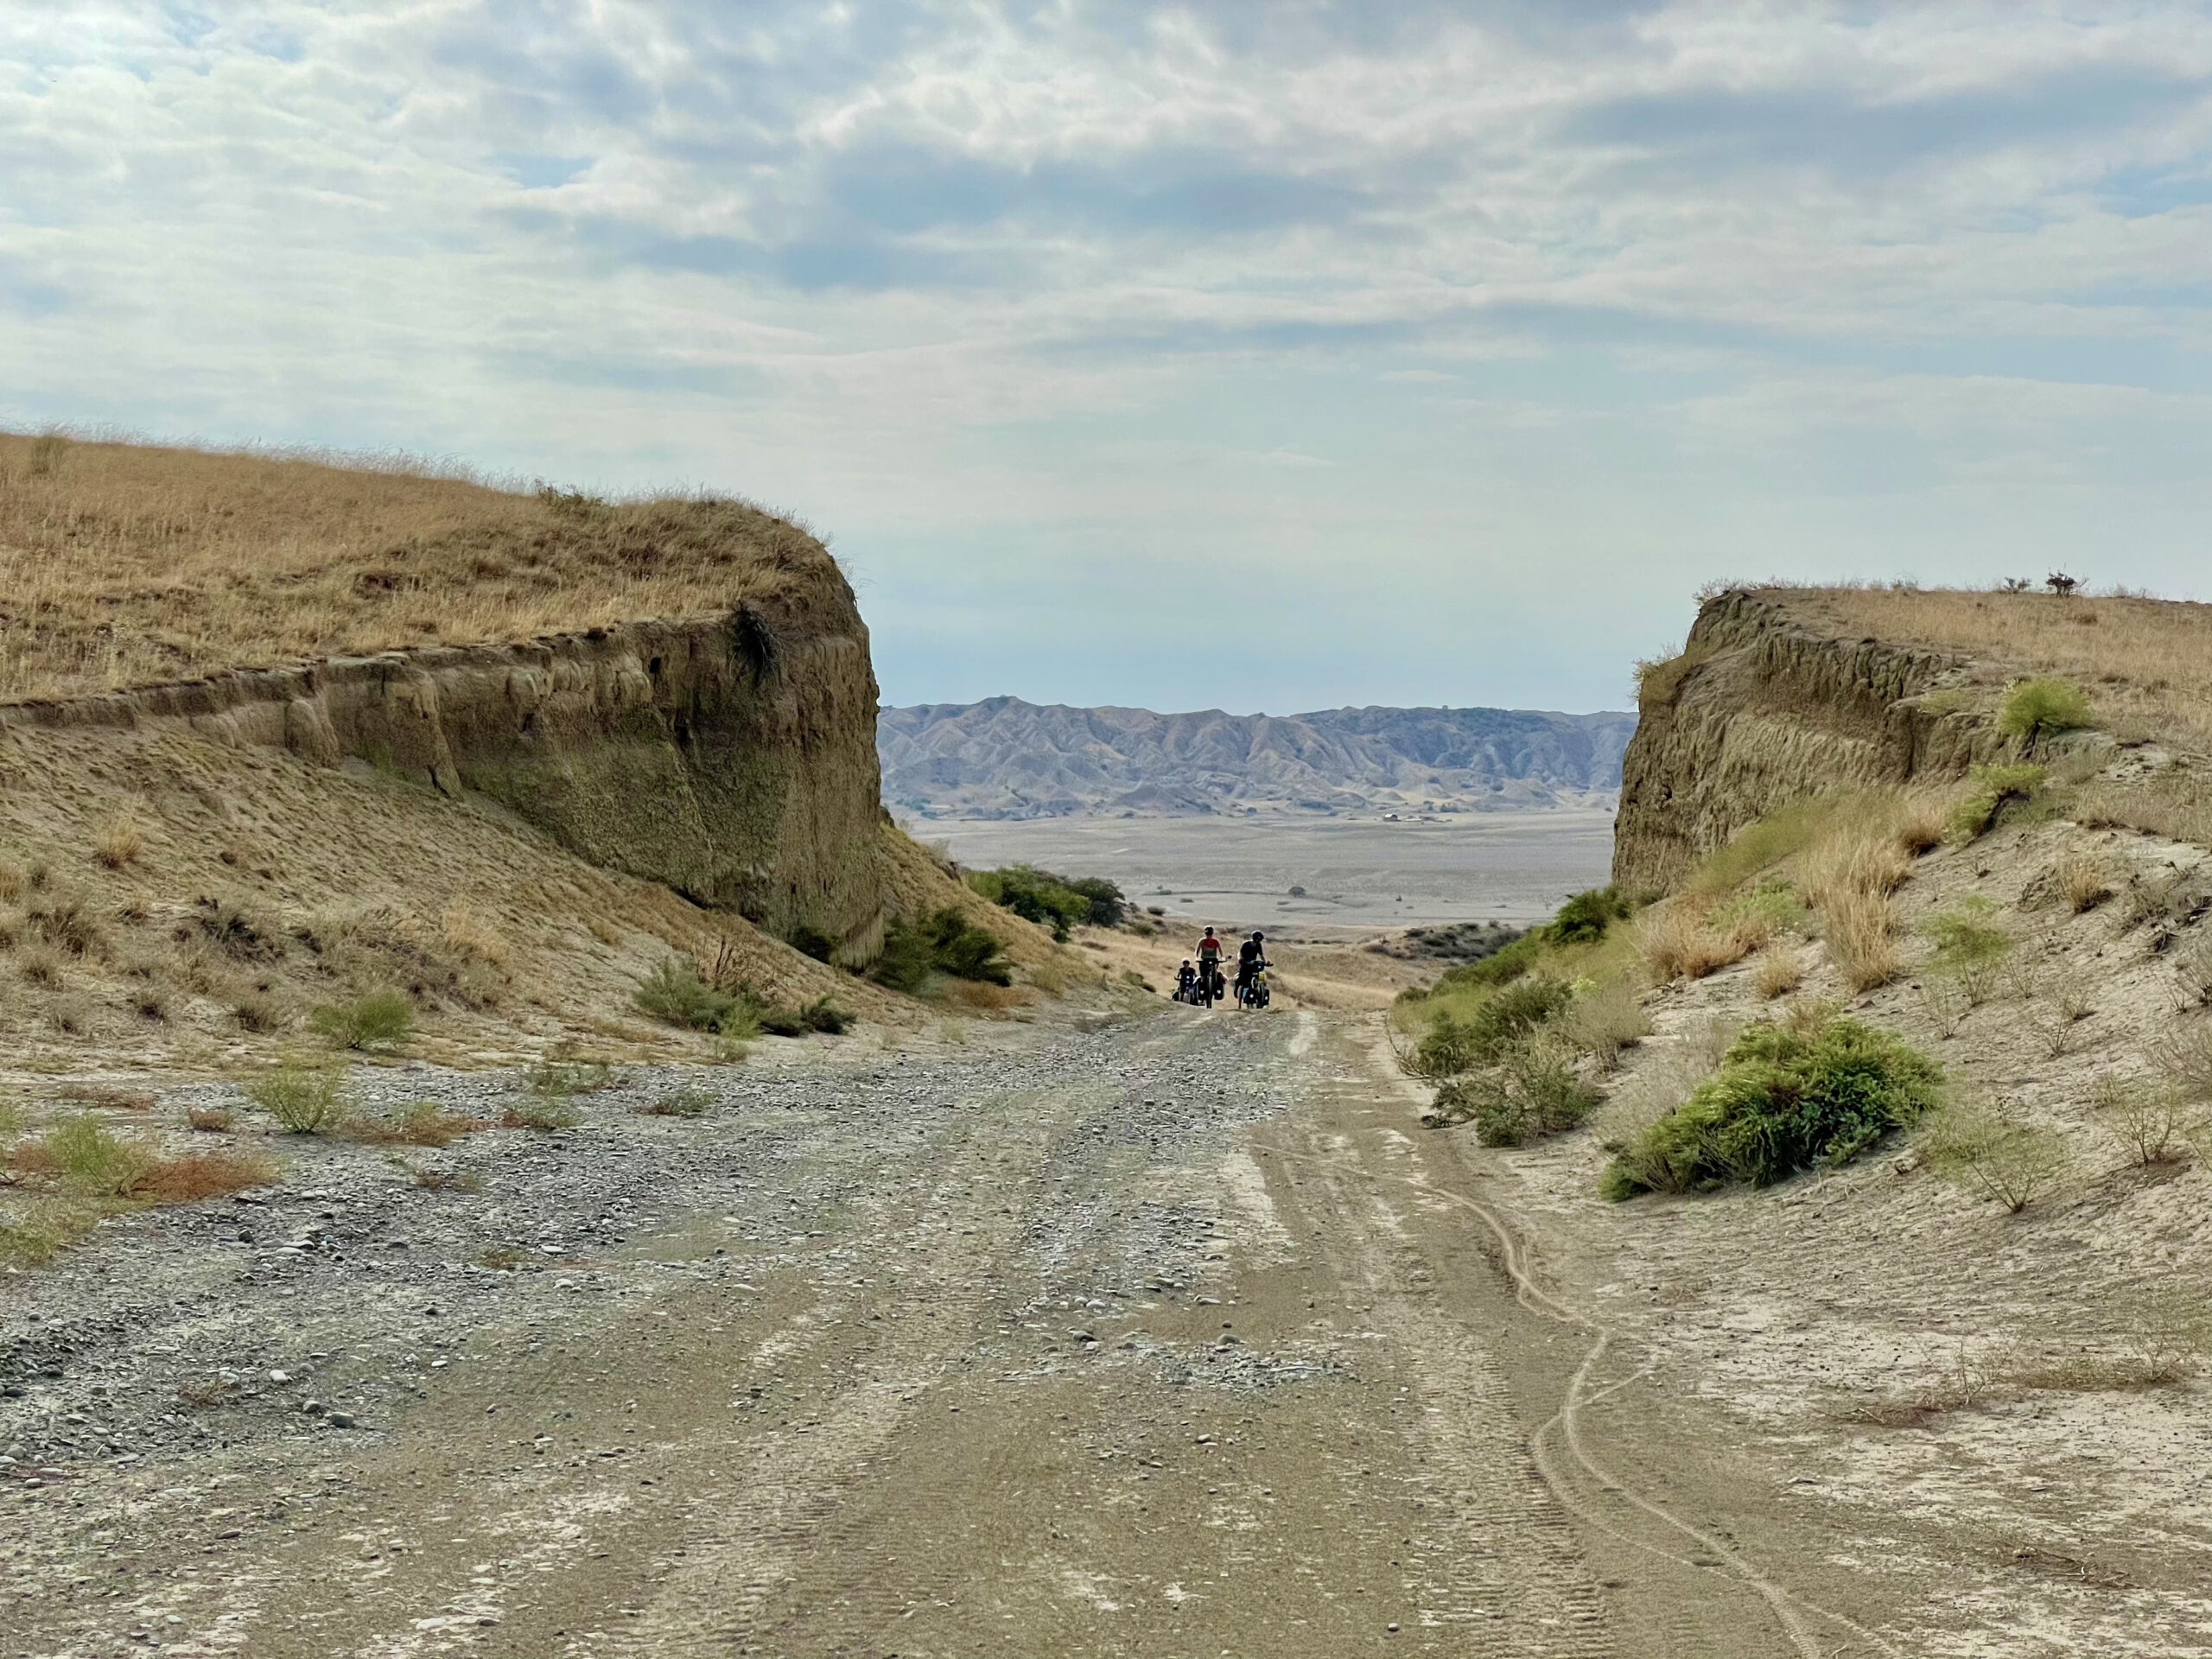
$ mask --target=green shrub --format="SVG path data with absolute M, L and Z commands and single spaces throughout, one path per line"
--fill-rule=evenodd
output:
M 2025 765 L 1977 765 L 1970 770 L 1970 791 L 1953 808 L 1946 822 L 1945 840 L 1955 846 L 1970 842 L 1988 830 L 2008 801 L 2031 799 L 2044 785 L 2047 774 L 2041 766 Z
M 1620 1152 L 1601 1182 L 1605 1197 L 1620 1200 L 1647 1191 L 1706 1190 L 1737 1181 L 1767 1186 L 1816 1164 L 1840 1165 L 1897 1129 L 1912 1125 L 1936 1103 L 1941 1068 L 1896 1037 L 1851 1019 L 1829 1015 L 1802 1029 L 1767 1023 L 1754 1024 L 1738 1036 L 1718 1069 L 1677 1109 L 1655 1122 Z
M 1548 976 L 1533 976 L 1501 987 L 1464 1020 L 1456 1020 L 1447 1012 L 1439 1012 L 1414 1050 L 1412 1066 L 1415 1076 L 1446 1077 L 1498 1061 L 1510 1045 L 1555 1016 L 1574 999 L 1571 987 Z
M 385 988 L 353 1000 L 318 1007 L 308 1017 L 309 1027 L 342 1049 L 369 1051 L 395 1046 L 410 1036 L 414 1022 L 414 1007 L 405 995 L 398 990 Z
M 1001 942 L 988 931 L 971 924 L 957 906 L 947 906 L 922 919 L 896 918 L 887 929 L 883 955 L 873 976 L 892 988 L 912 994 L 920 991 L 936 974 L 1005 986 L 1013 983 L 1013 965 L 1001 956 Z
M 91 1113 L 74 1116 L 47 1133 L 36 1145 L 45 1155 L 39 1162 L 50 1162 L 65 1189 L 91 1197 L 112 1198 L 128 1193 L 159 1161 L 156 1150 L 137 1138 L 125 1139 L 111 1133 Z
M 1723 932 L 1745 922 L 1763 923 L 1774 933 L 1805 931 L 1808 919 L 1807 909 L 1791 882 L 1779 877 L 1767 877 L 1757 886 L 1715 906 L 1706 916 L 1707 926 Z
M 834 1003 L 829 995 L 825 995 L 799 1009 L 799 1014 L 808 1030 L 831 1035 L 842 1034 L 855 1023 L 855 1016 Z
M 1065 878 L 1026 864 L 1014 864 L 998 870 L 970 873 L 966 879 L 971 888 L 987 899 L 1034 923 L 1051 928 L 1056 939 L 1065 940 L 1074 925 L 1118 926 L 1126 912 L 1127 900 L 1117 886 L 1102 878 Z
M 1997 722 L 1999 731 L 2031 745 L 2044 736 L 2094 727 L 2095 721 L 2088 699 L 2081 688 L 2063 678 L 2044 677 L 2025 680 L 2012 688 L 2004 699 Z
M 693 1030 L 718 1030 L 739 1003 L 739 998 L 705 983 L 694 963 L 671 955 L 645 976 L 632 995 L 633 1002 L 643 1011 L 673 1026 Z
M 1438 1091 L 1435 1108 L 1440 1115 L 1459 1121 L 1472 1120 L 1478 1141 L 1485 1146 L 1510 1147 L 1580 1124 L 1587 1117 L 1600 1096 L 1574 1074 L 1573 1045 L 1548 1033 L 1510 1045 L 1495 1065 L 1447 1081 Z
M 1544 938 L 1554 944 L 1565 944 L 1597 943 L 1604 938 L 1611 923 L 1629 918 L 1634 907 L 1616 887 L 1609 886 L 1574 894 L 1563 904 L 1550 924 L 1540 931 Z
M 783 1038 L 798 1038 L 807 1035 L 810 1028 L 802 1012 L 790 1007 L 769 1007 L 758 1011 L 757 1022 L 761 1032 L 767 1035 Z
M 582 1116 L 575 1108 L 560 1100 L 537 1098 L 512 1103 L 504 1109 L 499 1122 L 500 1127 L 547 1132 L 575 1127 L 582 1120 Z
M 1925 925 L 1925 930 L 1936 944 L 1939 967 L 1959 969 L 1994 961 L 2009 951 L 2013 942 L 2010 934 L 1994 921 L 1996 908 L 1990 901 L 1978 895 L 1969 895 L 1956 906 L 1931 916 Z
M 344 1119 L 352 1105 L 342 1067 L 335 1065 L 311 1065 L 288 1059 L 274 1072 L 240 1085 L 245 1097 L 268 1113 L 282 1130 L 296 1134 L 317 1134 L 334 1128 Z

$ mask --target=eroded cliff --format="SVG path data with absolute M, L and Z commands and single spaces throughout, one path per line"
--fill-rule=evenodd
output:
M 1979 698 L 1955 695 L 1976 679 L 1980 665 L 1964 655 L 1835 633 L 1790 603 L 1786 591 L 1729 589 L 1703 604 L 1681 656 L 1648 668 L 1642 679 L 1639 725 L 1625 752 L 1613 868 L 1614 880 L 1636 890 L 1660 891 L 1741 828 L 1790 801 L 1837 787 L 1955 777 L 2005 748 Z
M 647 621 L 505 645 L 432 648 L 228 673 L 87 697 L 0 705 L 0 726 L 73 729 L 178 726 L 220 742 L 285 750 L 320 766 L 359 766 L 399 772 L 448 794 L 486 796 L 594 864 L 661 882 L 703 905 L 735 911 L 783 938 L 808 929 L 831 940 L 836 960 L 857 965 L 880 952 L 887 894 L 874 745 L 876 694 L 866 632 L 849 588 L 824 556 L 812 582 L 785 583 L 716 620 Z

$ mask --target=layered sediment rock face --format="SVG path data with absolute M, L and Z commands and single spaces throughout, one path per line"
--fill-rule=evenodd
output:
M 0 726 L 132 727 L 173 720 L 219 741 L 284 748 L 318 766 L 372 766 L 456 796 L 486 797 L 591 862 L 664 883 L 702 904 L 736 911 L 781 938 L 808 929 L 831 940 L 837 960 L 858 965 L 879 955 L 887 894 L 874 742 L 877 699 L 866 629 L 843 580 L 828 573 L 705 621 L 645 621 L 510 645 L 424 649 L 249 671 L 72 700 L 0 706 Z
M 1613 868 L 1615 881 L 1641 890 L 1662 890 L 1736 831 L 1789 802 L 1834 788 L 1955 777 L 2005 748 L 1983 714 L 1950 707 L 1938 693 L 1967 680 L 1974 666 L 1967 658 L 1870 639 L 1834 637 L 1792 613 L 1784 594 L 1737 589 L 1717 594 L 1701 607 L 1681 656 L 1646 671 L 1639 722 L 1624 756 Z

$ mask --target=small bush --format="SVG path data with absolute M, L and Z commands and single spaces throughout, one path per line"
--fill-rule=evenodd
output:
M 1560 944 L 1593 944 L 1604 938 L 1611 923 L 1628 918 L 1633 908 L 1615 886 L 1581 892 L 1569 898 L 1541 933 L 1547 941 Z
M 179 944 L 201 939 L 233 961 L 253 963 L 276 960 L 286 955 L 287 948 L 281 930 L 255 910 L 232 899 L 204 895 L 196 899 L 191 918 L 176 931 Z
M 28 1147 L 18 1147 L 13 1155 L 18 1167 L 51 1176 L 67 1191 L 89 1198 L 111 1198 L 124 1195 L 159 1163 L 157 1152 L 140 1138 L 116 1136 L 89 1112 L 70 1118 Z
M 1652 1022 L 1628 982 L 1618 980 L 1599 986 L 1580 985 L 1558 1025 L 1561 1033 L 1578 1052 L 1592 1057 L 1605 1071 L 1618 1065 L 1621 1052 L 1637 1045 L 1652 1033 Z
M 2079 687 L 2062 678 L 2041 677 L 2022 681 L 2005 696 L 1997 721 L 1998 730 L 2031 747 L 2043 737 L 2091 727 L 2096 723 L 2088 698 Z
M 1692 897 L 1682 894 L 1646 914 L 1640 925 L 1635 940 L 1655 981 L 1662 984 L 1676 978 L 1700 979 L 1744 959 L 1772 939 L 1775 926 L 1766 915 L 1754 912 L 1721 926 L 1713 925 L 1700 913 Z
M 2069 1166 L 2070 1154 L 2063 1137 L 2054 1132 L 2020 1124 L 1981 1104 L 1954 1103 L 1929 1121 L 1921 1143 L 1922 1158 L 1940 1175 L 2003 1205 L 2015 1214 L 2050 1190 Z
M 843 1034 L 855 1021 L 855 1016 L 834 1003 L 830 995 L 824 995 L 803 1007 L 799 1012 L 807 1029 L 820 1033 L 832 1035 Z
M 83 960 L 105 960 L 110 952 L 108 937 L 101 924 L 80 899 L 68 894 L 49 894 L 34 901 L 25 911 L 28 922 L 43 941 L 70 957 Z
M 535 1099 L 510 1104 L 502 1110 L 499 1127 L 550 1132 L 575 1127 L 582 1120 L 581 1114 L 563 1101 L 546 1099 Z
M 1936 1031 L 1946 1040 L 1955 1036 L 1979 1001 L 1970 995 L 1959 976 L 1945 974 L 1929 974 L 1918 986 L 1918 999 L 1923 1011 Z
M 972 925 L 957 906 L 947 906 L 924 918 L 896 918 L 887 929 L 883 956 L 873 974 L 879 982 L 911 995 L 919 992 L 939 972 L 961 979 L 1006 986 L 1013 983 L 1013 964 L 1003 957 L 1001 942 L 988 931 Z
M 2068 909 L 2074 914 L 2082 914 L 2111 897 L 2113 890 L 2101 865 L 2092 857 L 2078 853 L 2067 855 L 2055 866 L 2052 874 L 2056 891 Z
M 604 1061 L 581 1061 L 549 1058 L 537 1062 L 524 1077 L 532 1096 L 543 1100 L 563 1101 L 577 1096 L 594 1094 L 613 1085 L 613 1068 Z
M 2174 1087 L 2158 1080 L 2136 1077 L 2126 1078 L 2107 1074 L 2094 1084 L 2091 1104 L 2096 1118 L 2137 1165 L 2146 1166 L 2179 1160 L 2183 1155 L 2191 1119 Z
M 700 1117 L 710 1111 L 715 1103 L 715 1096 L 704 1089 L 685 1088 L 674 1090 L 636 1109 L 638 1116 Z
M 440 932 L 447 945 L 462 957 L 471 957 L 495 969 L 505 966 L 511 951 L 505 940 L 493 927 L 480 919 L 467 905 L 457 902 L 447 908 L 441 918 Z
M 2041 766 L 2024 765 L 1977 765 L 1971 768 L 1968 791 L 1954 804 L 1946 823 L 1945 841 L 1955 845 L 1967 844 L 1987 831 L 2008 801 L 2032 799 L 2044 786 L 2048 774 Z
M 2212 1007 L 2212 934 L 2196 939 L 2192 945 L 2177 957 L 2175 964 L 2177 988 L 2185 1007 Z
M 194 1107 L 188 1109 L 188 1122 L 192 1130 L 213 1133 L 228 1132 L 232 1127 L 234 1119 L 232 1112 L 226 1109 Z
M 342 1049 L 365 1051 L 388 1049 L 404 1042 L 412 1031 L 415 1010 L 404 994 L 385 988 L 348 1001 L 317 1007 L 308 1017 L 309 1027 Z
M 347 1122 L 346 1133 L 353 1138 L 377 1145 L 407 1145 L 442 1147 L 486 1126 L 481 1122 L 461 1114 L 447 1112 L 435 1102 L 426 1100 L 416 1103 L 397 1119 L 357 1118 Z
M 1836 893 L 1823 909 L 1824 935 L 1830 958 L 1853 992 L 1864 992 L 1888 983 L 1897 976 L 1900 964 L 1894 938 L 1896 922 L 1894 908 L 1888 897 L 1874 893 Z
M 1587 1117 L 1599 1096 L 1573 1072 L 1573 1046 L 1558 1033 L 1545 1033 L 1510 1046 L 1497 1065 L 1446 1082 L 1436 1096 L 1436 1114 L 1450 1121 L 1472 1121 L 1478 1142 L 1489 1147 L 1511 1147 L 1578 1125 Z
M 1446 969 L 1437 981 L 1437 990 L 1506 984 L 1530 971 L 1541 957 L 1543 941 L 1535 932 L 1519 937 L 1487 957 Z
M 1910 1127 L 1935 1104 L 1941 1069 L 1893 1035 L 1821 1008 L 1806 1010 L 1789 1025 L 1755 1024 L 1736 1037 L 1721 1065 L 1679 1108 L 1651 1124 L 1620 1153 L 1603 1179 L 1605 1196 L 1619 1200 L 1648 1191 L 1701 1190 L 1738 1181 L 1766 1186 L 1813 1166 L 1846 1162 L 1897 1128 Z
M 102 866 L 111 870 L 121 870 L 137 861 L 145 849 L 145 836 L 136 820 L 124 814 L 110 820 L 94 835 L 93 848 L 95 859 Z
M 333 1129 L 344 1119 L 353 1106 L 343 1069 L 336 1065 L 313 1065 L 296 1061 L 286 1061 L 275 1072 L 240 1084 L 246 1098 L 269 1114 L 284 1132 L 297 1134 L 318 1134 Z
M 252 990 L 236 995 L 232 1002 L 232 1013 L 242 1030 L 258 1034 L 267 1034 L 284 1029 L 289 1022 L 289 1016 L 283 1004 L 276 997 L 259 990 Z
M 643 1011 L 671 1025 L 689 1030 L 716 1031 L 738 1004 L 739 997 L 706 984 L 695 964 L 671 955 L 645 977 L 632 995 L 633 1002 Z
M 1797 950 L 1778 950 L 1762 958 L 1753 973 L 1753 988 L 1761 999 L 1770 1001 L 1795 993 L 1802 985 L 1804 976 L 1802 959 Z
M 1936 962 L 1941 967 L 1955 969 L 1993 961 L 2007 953 L 2014 944 L 2011 935 L 1995 921 L 1996 906 L 1978 895 L 1970 895 L 1956 906 L 1931 916 L 1923 927 L 1936 947 Z
M 129 1188 L 130 1196 L 153 1203 L 168 1205 L 191 1203 L 228 1195 L 274 1183 L 277 1179 L 276 1166 L 269 1160 L 257 1154 L 231 1150 L 187 1154 L 158 1161 Z
M 1419 1077 L 1445 1078 L 1497 1060 L 1510 1044 L 1555 1016 L 1573 1001 L 1573 990 L 1566 983 L 1544 976 L 1533 976 L 1503 986 L 1480 1004 L 1466 1020 L 1456 1020 L 1447 1012 L 1437 1014 L 1414 1049 L 1408 1070 Z
M 2184 1103 L 2195 1103 L 2212 1100 L 2212 1027 L 2201 1021 L 2176 1027 L 2152 1047 L 2151 1057 L 2155 1071 Z

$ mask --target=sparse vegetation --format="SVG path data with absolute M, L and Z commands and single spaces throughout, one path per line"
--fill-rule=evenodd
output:
M 257 1154 L 226 1150 L 191 1154 L 159 1160 L 130 1187 L 129 1196 L 156 1204 L 178 1205 L 226 1196 L 276 1182 L 279 1175 L 273 1162 Z
M 1935 1172 L 2016 1213 L 2050 1191 L 2070 1165 L 2070 1149 L 2062 1135 L 2013 1119 L 1980 1101 L 1954 1101 L 1929 1119 L 1919 1141 L 1921 1157 Z
M 2031 747 L 2044 737 L 2091 727 L 2096 723 L 2088 698 L 2079 686 L 2063 678 L 2047 677 L 2027 679 L 2014 686 L 2005 697 L 1997 720 L 1998 730 Z
M 2054 866 L 2052 875 L 2054 887 L 2066 908 L 2073 914 L 2083 914 L 2111 897 L 2113 890 L 2102 866 L 2094 858 L 2078 852 L 2067 855 Z
M 1762 1000 L 1771 1001 L 1796 992 L 1804 982 L 1804 969 L 1802 956 L 1796 950 L 1778 950 L 1762 958 L 1753 972 L 1753 988 Z
M 499 1121 L 499 1127 L 548 1132 L 573 1128 L 582 1122 L 582 1114 L 561 1098 L 536 1097 L 512 1103 L 504 1108 Z
M 359 1116 L 347 1119 L 343 1129 L 352 1138 L 378 1145 L 406 1145 L 442 1147 L 487 1126 L 482 1121 L 445 1110 L 434 1101 L 416 1102 L 397 1118 L 380 1118 Z
M 67 1192 L 89 1198 L 108 1198 L 124 1196 L 161 1160 L 154 1147 L 138 1137 L 118 1137 L 89 1111 L 70 1117 L 35 1141 L 16 1147 L 10 1157 L 16 1169 L 51 1178 Z
M 705 983 L 694 963 L 671 956 L 657 966 L 640 983 L 632 999 L 641 1010 L 669 1024 L 688 1030 L 717 1031 L 740 1004 L 740 997 Z
M 315 1064 L 293 1059 L 283 1062 L 275 1071 L 239 1084 L 245 1097 L 269 1115 L 284 1132 L 295 1134 L 320 1134 L 336 1128 L 352 1109 L 353 1103 L 342 1065 Z
M 1584 1121 L 1599 1096 L 1575 1075 L 1575 1046 L 1561 1034 L 1548 1033 L 1511 1044 L 1494 1065 L 1447 1080 L 1437 1093 L 1434 1115 L 1447 1122 L 1472 1121 L 1478 1141 L 1488 1147 L 1517 1147 L 1537 1136 L 1572 1128 Z
M 614 1079 L 612 1067 L 605 1061 L 585 1061 L 561 1058 L 557 1055 L 538 1061 L 526 1074 L 525 1080 L 531 1095 L 540 1100 L 565 1101 L 575 1096 L 593 1095 L 611 1086 Z
M 1734 1183 L 1769 1185 L 1808 1167 L 1845 1162 L 1895 1130 L 1911 1127 L 1934 1106 L 1942 1073 L 1935 1064 L 1890 1033 L 1822 1009 L 1806 1009 L 1786 1023 L 1762 1022 L 1748 1027 L 1733 1041 L 1719 1066 L 1679 1108 L 1657 1120 L 1620 1149 L 1603 1180 L 1604 1195 L 1618 1201 L 1644 1192 L 1697 1191 Z
M 635 1109 L 639 1116 L 671 1116 L 691 1118 L 702 1116 L 713 1109 L 716 1098 L 708 1090 L 694 1087 L 676 1089 Z
M 2044 785 L 2048 775 L 2045 767 L 2031 764 L 1976 765 L 1970 769 L 1968 788 L 1955 804 L 1946 822 L 1945 841 L 1957 846 L 1972 842 L 1992 827 L 2008 802 L 2032 800 Z
M 2188 1148 L 2191 1118 L 2174 1085 L 2157 1077 L 2126 1077 L 2108 1073 L 2096 1079 L 2090 1104 L 2099 1122 L 2136 1165 L 2147 1166 L 2178 1160 Z
M 309 1016 L 308 1027 L 341 1049 L 376 1052 L 397 1046 L 411 1033 L 415 1017 L 412 1004 L 403 993 L 386 988 L 352 1000 L 316 1008 Z

